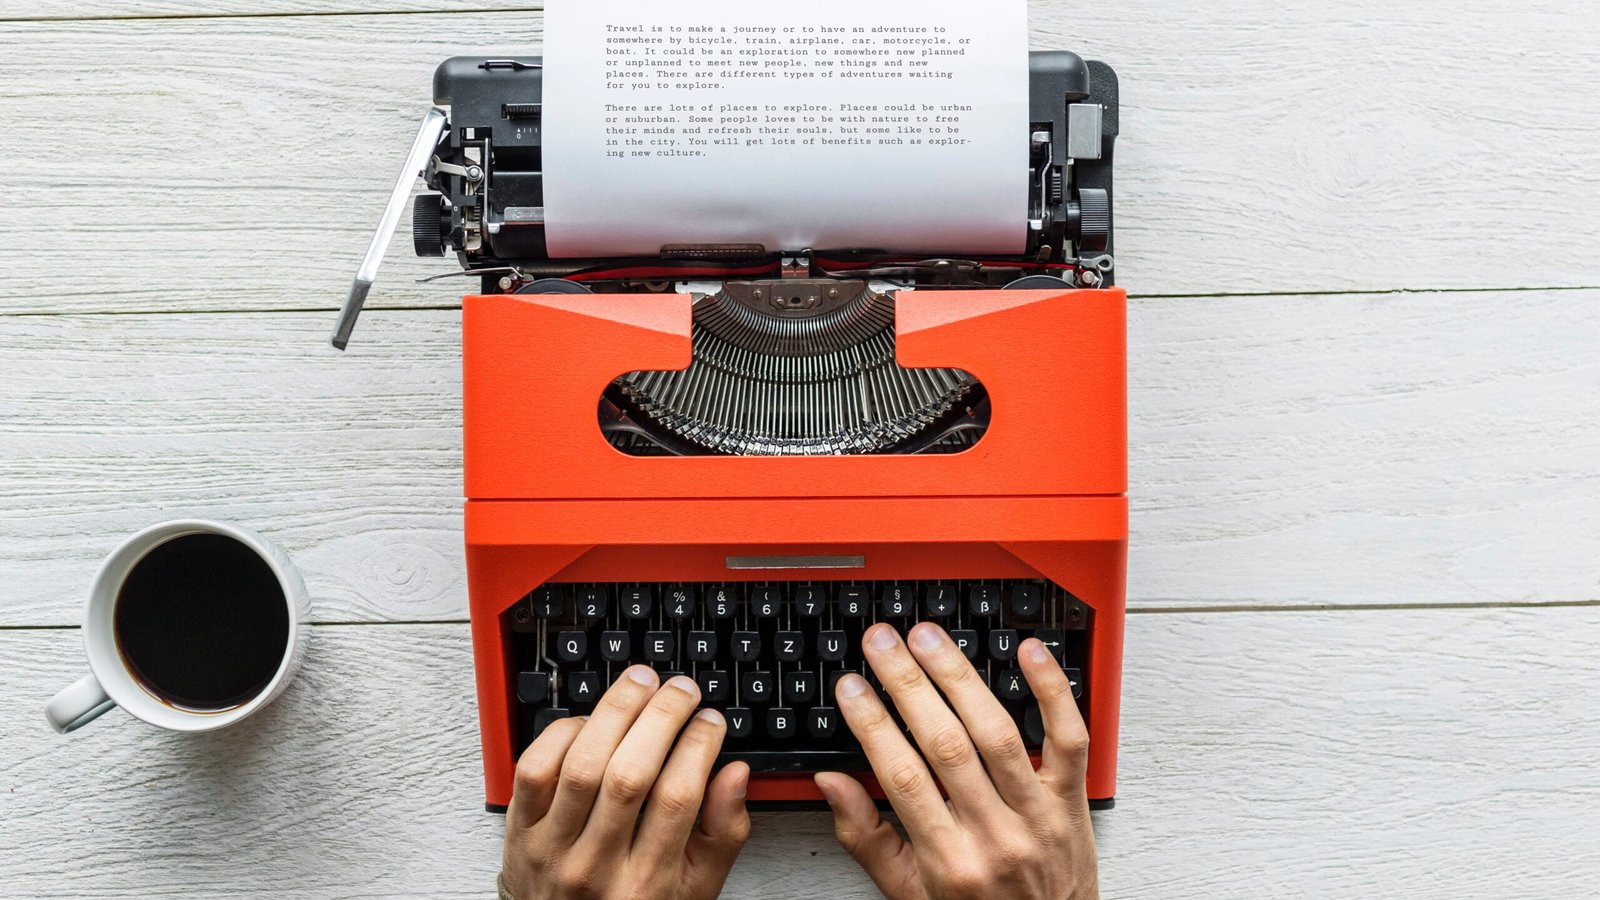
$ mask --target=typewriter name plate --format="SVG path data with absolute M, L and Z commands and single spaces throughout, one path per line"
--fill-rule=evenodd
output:
M 863 281 L 806 278 L 726 282 L 724 289 L 730 297 L 749 307 L 780 316 L 806 316 L 825 313 L 843 306 L 859 297 L 868 287 Z

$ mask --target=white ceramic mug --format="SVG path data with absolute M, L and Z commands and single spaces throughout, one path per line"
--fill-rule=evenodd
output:
M 177 731 L 196 732 L 213 730 L 235 723 L 267 705 L 283 691 L 302 659 L 309 634 L 309 596 L 300 573 L 286 555 L 268 539 L 243 528 L 206 520 L 177 520 L 150 527 L 129 538 L 104 561 L 93 584 L 82 629 L 90 673 L 57 693 L 45 706 L 46 719 L 59 734 L 76 730 L 117 705 L 150 724 Z M 154 694 L 129 669 L 118 648 L 115 629 L 116 607 L 123 585 L 138 564 L 156 548 L 176 538 L 198 534 L 225 535 L 254 552 L 274 573 L 288 611 L 288 632 L 280 664 L 272 678 L 244 702 L 220 710 L 194 710 L 177 707 Z

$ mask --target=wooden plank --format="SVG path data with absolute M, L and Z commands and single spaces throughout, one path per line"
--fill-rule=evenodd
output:
M 19 701 L 0 706 L 0 757 L 8 761 L 0 783 L 0 892 L 7 896 L 144 897 L 482 897 L 491 895 L 500 857 L 502 818 L 484 812 L 468 630 L 464 625 L 316 627 L 302 674 L 283 697 L 260 715 L 224 732 L 192 736 L 164 734 L 119 711 L 67 738 L 52 734 L 39 711 L 52 690 L 77 676 L 83 665 L 77 630 L 0 631 L 0 692 Z M 730 885 L 730 896 L 809 897 L 814 881 L 800 876 L 822 865 L 840 888 L 861 897 L 870 886 L 836 847 L 828 821 L 820 815 L 762 815 L 761 830 Z
M 1600 599 L 1600 444 L 1600 308 L 1596 291 L 1156 301 L 1134 303 L 1130 320 L 1131 595 L 1143 603 L 1226 602 L 1233 596 L 1266 603 L 1542 602 Z
M 1592 752 L 1600 733 L 1592 712 L 1600 699 L 1600 609 L 1350 611 L 1145 615 L 1130 619 L 1118 807 L 1095 818 L 1107 897 L 1363 896 L 1540 898 L 1583 895 L 1600 875 L 1600 764 Z M 276 706 L 236 729 L 203 736 L 168 736 L 117 712 L 70 738 L 49 733 L 37 707 L 83 665 L 75 631 L 0 631 L 0 694 L 20 701 L 0 706 L 0 881 L 13 896 L 479 897 L 498 863 L 500 822 L 482 812 L 466 627 L 451 625 L 317 627 L 305 672 Z M 753 839 L 729 881 L 729 897 L 875 897 L 832 839 L 826 814 L 758 814 Z
M 1537 898 L 1584 896 L 1600 876 L 1600 858 L 1590 850 L 1600 836 L 1600 769 L 1592 751 L 1600 736 L 1592 711 L 1600 700 L 1600 672 L 1595 661 L 1600 609 L 1551 610 L 1365 611 L 1137 616 L 1130 618 L 1117 809 L 1096 819 L 1108 897 L 1458 897 Z
M 1129 590 L 1132 606 L 1576 601 L 1600 598 L 1600 401 L 1600 291 L 1134 301 L 1130 320 L 1132 529 Z M 458 619 L 466 615 L 460 528 L 458 312 L 375 312 L 345 356 L 325 346 L 330 313 L 0 317 L 7 376 L 0 380 L 0 509 L 0 625 L 74 624 L 95 564 L 121 537 L 158 520 L 192 513 L 248 524 L 278 539 L 308 574 L 320 621 Z
M 1402 6 L 1368 0 L 1285 6 L 1265 0 L 1180 8 L 1144 1 L 1098 6 L 1089 19 L 1047 2 L 1032 6 L 1034 46 L 1069 47 L 1112 61 L 1122 72 L 1124 125 L 1118 161 L 1119 278 L 1138 294 L 1596 285 L 1589 212 L 1600 200 L 1600 109 L 1588 100 L 1600 53 L 1584 6 L 1546 4 L 1514 11 L 1486 2 Z M 452 53 L 534 51 L 542 38 L 540 14 L 525 12 L 0 23 L 8 119 L 28 124 L 0 133 L 0 156 L 27 161 L 27 213 L 0 220 L 0 243 L 17 251 L 0 258 L 5 311 L 329 308 L 340 302 L 428 96 L 432 68 Z M 429 306 L 452 300 L 454 286 L 411 283 L 455 264 L 414 259 L 403 237 L 394 244 L 372 303 L 379 306 Z
M 0 479 L 0 572 L 11 589 L 0 603 L 0 624 L 74 624 L 98 563 L 122 538 L 155 521 L 190 516 L 224 519 L 258 529 L 281 544 L 306 574 L 319 621 L 466 618 L 461 529 L 459 339 L 455 311 L 369 315 L 358 343 L 342 355 L 325 342 L 333 320 L 329 313 L 146 316 L 0 317 L 9 375 L 0 381 L 0 418 L 6 476 Z
M 476 2 L 468 4 L 446 0 L 344 0 L 336 5 L 305 0 L 206 0 L 190 3 L 167 0 L 72 0 L 43 7 L 20 0 L 0 0 L 0 21 L 62 21 L 138 19 L 182 19 L 224 17 L 342 16 L 370 14 L 401 15 L 423 13 L 541 10 L 545 5 L 541 2 Z

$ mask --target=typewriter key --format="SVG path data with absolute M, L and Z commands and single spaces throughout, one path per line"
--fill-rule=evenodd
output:
M 533 604 L 536 616 L 546 619 L 558 618 L 564 614 L 565 606 L 564 593 L 559 585 L 545 585 L 536 589 L 533 593 Z
M 924 614 L 928 618 L 939 618 L 953 614 L 956 610 L 957 604 L 956 589 L 949 585 L 930 585 L 925 589 Z

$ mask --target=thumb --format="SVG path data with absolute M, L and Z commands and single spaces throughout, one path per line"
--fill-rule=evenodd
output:
M 925 896 L 910 843 L 903 840 L 892 825 L 882 819 L 876 805 L 863 786 L 852 777 L 839 772 L 821 772 L 814 775 L 814 781 L 834 811 L 836 839 L 888 898 L 919 898 Z
M 707 788 L 702 806 L 699 824 L 691 834 L 685 850 L 689 868 L 685 880 L 691 888 L 686 895 L 696 897 L 714 897 L 718 895 L 727 876 L 750 834 L 751 822 L 745 803 L 750 771 L 747 763 L 735 762 L 726 766 L 713 777 Z

